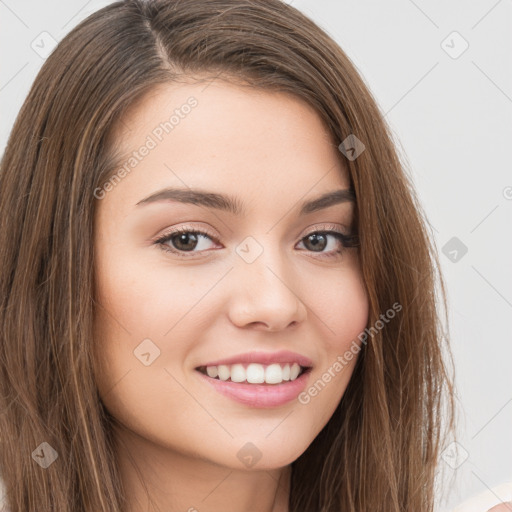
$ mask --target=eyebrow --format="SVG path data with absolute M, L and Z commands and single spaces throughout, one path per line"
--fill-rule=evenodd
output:
M 222 210 L 238 216 L 247 214 L 243 205 L 237 198 L 217 193 L 194 189 L 166 188 L 156 192 L 136 203 L 136 207 L 152 203 L 159 202 L 175 201 L 186 204 L 191 204 L 208 208 Z M 305 215 L 330 207 L 330 206 L 347 202 L 355 202 L 355 197 L 353 189 L 339 189 L 324 194 L 311 200 L 302 203 L 299 212 L 299 216 Z

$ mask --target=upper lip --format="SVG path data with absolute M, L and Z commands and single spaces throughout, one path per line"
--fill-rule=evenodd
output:
M 303 367 L 312 367 L 312 362 L 308 357 L 294 352 L 284 350 L 270 353 L 268 352 L 259 352 L 255 351 L 242 354 L 205 363 L 203 366 L 209 366 L 230 365 L 238 363 L 258 363 L 264 365 L 269 365 L 275 363 L 296 363 Z

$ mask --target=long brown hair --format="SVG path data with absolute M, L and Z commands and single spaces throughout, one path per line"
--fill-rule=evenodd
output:
M 62 512 L 122 512 L 123 490 L 114 460 L 111 418 L 101 403 L 94 381 L 93 332 L 94 290 L 93 241 L 94 191 L 108 180 L 118 165 L 111 134 L 125 111 L 158 84 L 223 75 L 223 79 L 241 80 L 258 89 L 288 92 L 315 107 L 338 145 L 353 133 L 366 147 L 355 160 L 343 156 L 355 195 L 361 266 L 370 304 L 368 327 L 374 326 L 382 313 L 396 303 L 402 306 L 400 313 L 365 342 L 345 394 L 327 425 L 292 465 L 290 512 L 432 511 L 435 500 L 435 478 L 445 435 L 454 432 L 453 384 L 445 357 L 451 356 L 447 342 L 446 299 L 435 250 L 422 210 L 380 110 L 349 58 L 325 32 L 295 8 L 278 0 L 128 0 L 113 3 L 89 16 L 62 40 L 39 72 L 11 132 L 0 168 L 0 407 L 0 466 L 11 512 L 58 510 Z M 50 463 L 57 453 L 58 458 L 43 471 L 36 457 Z

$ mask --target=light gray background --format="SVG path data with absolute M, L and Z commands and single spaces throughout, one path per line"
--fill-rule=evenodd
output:
M 408 165 L 431 224 L 448 285 L 452 337 L 461 415 L 459 456 L 446 463 L 447 477 L 456 474 L 456 483 L 448 500 L 439 507 L 441 512 L 473 495 L 512 480 L 512 349 L 510 325 L 512 309 L 512 158 L 510 152 L 512 144 L 512 2 L 508 0 L 457 1 L 395 0 L 287 0 L 312 18 L 331 34 L 357 66 L 392 128 L 403 160 Z M 0 0 L 1 46 L 0 89 L 1 126 L 0 141 L 2 153 L 16 115 L 43 60 L 33 47 L 41 53 L 49 43 L 47 32 L 57 41 L 90 13 L 110 3 L 106 0 L 30 1 Z M 457 31 L 470 47 L 460 55 L 456 55 L 464 43 L 452 31 Z M 452 237 L 457 237 L 456 246 L 443 248 Z M 461 242 L 468 248 L 462 256 Z

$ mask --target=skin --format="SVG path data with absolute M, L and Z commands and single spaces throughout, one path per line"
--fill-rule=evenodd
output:
M 298 205 L 324 193 L 350 186 L 342 155 L 316 112 L 304 102 L 284 93 L 260 91 L 216 80 L 206 87 L 203 83 L 158 86 L 127 114 L 115 134 L 123 154 L 130 155 L 172 111 L 193 95 L 199 103 L 135 168 L 97 202 L 94 237 L 96 293 L 95 335 L 96 377 L 101 400 L 120 425 L 115 429 L 116 453 L 130 512 L 152 510 L 215 512 L 287 512 L 291 465 L 306 449 L 329 420 L 346 390 L 358 354 L 306 405 L 294 400 L 280 407 L 256 408 L 240 404 L 216 392 L 199 377 L 196 367 L 213 360 L 251 351 L 292 350 L 313 360 L 308 388 L 346 351 L 367 325 L 368 304 L 356 248 L 346 248 L 331 234 L 317 250 L 303 239 L 330 224 L 343 233 L 350 234 L 355 206 L 347 201 L 299 218 Z M 171 201 L 135 206 L 138 202 L 162 188 L 200 188 L 237 197 L 247 210 L 246 216 Z M 177 227 L 209 230 L 217 240 L 199 237 L 197 246 L 182 257 L 164 251 L 154 240 Z M 250 235 L 263 247 L 263 253 L 249 265 L 235 250 Z M 150 339 L 161 352 L 147 367 L 133 353 L 144 339 Z M 236 454 L 248 442 L 256 446 L 262 457 L 252 468 L 243 464 Z M 321 257 L 342 248 L 341 256 Z M 166 245 L 179 251 L 179 242 Z M 146 482 L 147 495 L 138 477 Z
M 488 512 L 511 512 L 512 510 L 512 501 L 508 501 L 510 502 L 502 503 L 491 508 Z

